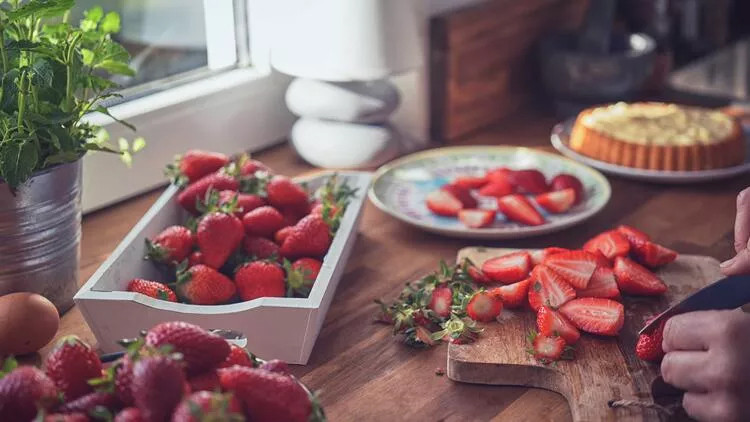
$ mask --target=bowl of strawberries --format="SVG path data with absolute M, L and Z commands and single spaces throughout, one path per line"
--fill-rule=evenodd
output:
M 164 321 L 179 319 L 210 329 L 222 329 L 244 334 L 259 357 L 276 357 L 291 363 L 306 363 L 356 238 L 358 224 L 371 175 L 363 172 L 322 172 L 294 180 L 275 173 L 262 163 L 244 156 L 232 157 L 204 151 L 189 151 L 166 168 L 172 183 L 76 295 L 75 300 L 104 351 L 112 351 L 117 339 L 126 337 L 133 326 L 148 327 Z

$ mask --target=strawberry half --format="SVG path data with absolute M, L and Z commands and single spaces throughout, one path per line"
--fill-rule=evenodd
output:
M 533 290 L 538 293 L 541 300 L 541 305 L 548 306 L 557 309 L 565 303 L 575 298 L 576 294 L 575 290 L 561 277 L 545 265 L 539 265 L 534 268 L 531 277 L 534 280 L 530 290 Z
M 488 183 L 487 176 L 473 176 L 465 175 L 463 176 L 459 176 L 454 180 L 453 184 L 463 187 L 467 189 L 479 189 Z
M 575 288 L 583 289 L 587 286 L 591 277 L 598 266 L 596 257 L 589 252 L 581 251 L 570 251 L 552 255 L 545 259 L 543 263 L 553 271 L 562 277 Z
M 490 289 L 488 292 L 497 297 L 502 301 L 504 306 L 508 308 L 519 308 L 524 304 L 527 298 L 530 284 L 532 279 L 528 278 L 527 279 L 508 285 L 501 286 Z
M 531 268 L 531 259 L 529 253 L 524 251 L 520 251 L 493 258 L 485 261 L 481 268 L 483 273 L 492 281 L 507 284 L 515 283 L 527 277 Z
M 650 237 L 645 233 L 632 227 L 625 225 L 621 225 L 614 229 L 624 236 L 632 245 L 636 242 L 650 241 Z
M 572 188 L 575 193 L 575 202 L 576 204 L 580 202 L 584 199 L 585 191 L 583 185 L 578 178 L 574 176 L 569 174 L 561 173 L 554 177 L 550 182 L 550 187 L 553 191 L 557 191 Z
M 451 194 L 462 203 L 462 208 L 466 208 L 469 209 L 473 208 L 477 208 L 478 204 L 477 200 L 472 196 L 470 190 L 467 188 L 459 185 L 453 184 L 448 184 L 441 187 L 441 190 L 445 191 Z
M 542 334 L 537 334 L 534 338 L 532 345 L 533 350 L 532 351 L 534 358 L 545 364 L 546 364 L 559 360 L 565 350 L 566 345 L 565 341 L 562 337 L 554 336 L 549 336 Z
M 632 252 L 637 261 L 646 266 L 652 268 L 657 268 L 663 266 L 672 262 L 676 259 L 678 255 L 675 251 L 655 243 L 648 241 L 636 241 L 632 248 Z
M 617 257 L 615 261 L 614 272 L 620 290 L 624 293 L 636 295 L 662 295 L 668 288 L 662 280 L 648 269 L 633 261 L 627 258 L 621 257 Z
M 586 297 L 572 300 L 561 307 L 560 312 L 564 316 L 579 329 L 588 333 L 611 336 L 617 335 L 621 329 L 624 323 L 624 308 L 622 304 L 611 299 Z
M 458 216 L 459 220 L 468 228 L 481 228 L 490 226 L 495 220 L 496 214 L 496 210 L 478 209 L 463 209 L 459 211 Z
M 547 336 L 558 336 L 563 338 L 567 344 L 573 344 L 577 342 L 580 337 L 580 332 L 574 325 L 558 312 L 546 306 L 542 306 L 539 310 L 537 316 L 537 327 L 540 333 Z
M 436 190 L 427 195 L 426 200 L 426 205 L 429 210 L 437 215 L 446 216 L 457 216 L 460 210 L 463 208 L 463 204 L 452 194 L 444 190 Z
M 583 246 L 583 250 L 593 253 L 597 251 L 601 252 L 607 259 L 612 260 L 616 257 L 621 256 L 627 256 L 630 250 L 630 244 L 624 236 L 615 230 L 602 233 L 587 241 Z
M 474 294 L 467 305 L 466 311 L 468 316 L 473 320 L 481 322 L 489 322 L 495 320 L 501 313 L 503 305 L 499 298 L 485 291 L 481 291 Z
M 546 258 L 552 255 L 564 252 L 569 252 L 569 250 L 564 248 L 554 247 L 551 247 L 543 249 L 538 249 L 529 251 L 531 257 L 532 267 L 542 263 Z
M 664 357 L 665 353 L 662 347 L 663 336 L 663 332 L 666 321 L 665 318 L 658 326 L 651 330 L 640 335 L 637 341 L 635 349 L 636 355 L 639 359 L 652 362 L 658 362 Z
M 518 194 L 511 194 L 497 199 L 498 209 L 509 219 L 524 224 L 534 226 L 542 225 L 545 221 L 541 214 L 536 209 L 526 197 Z
M 493 282 L 478 268 L 474 264 L 470 262 L 467 267 L 467 272 L 474 282 L 480 284 L 489 284 Z
M 428 307 L 437 315 L 442 318 L 447 318 L 451 315 L 451 310 L 453 295 L 452 289 L 448 287 L 438 287 L 433 290 Z
M 599 267 L 594 272 L 586 288 L 577 290 L 577 297 L 594 297 L 609 298 L 613 299 L 619 297 L 620 293 L 614 273 L 612 269 L 607 267 Z
M 510 185 L 512 186 L 511 181 L 510 174 L 514 171 L 507 168 L 502 167 L 489 171 L 486 176 L 489 183 L 498 183 Z
M 511 184 L 515 186 L 519 192 L 533 194 L 541 194 L 550 190 L 545 177 L 540 171 L 532 169 L 527 169 L 525 170 L 520 170 L 512 171 L 509 175 Z
M 482 187 L 478 192 L 480 196 L 493 197 L 498 198 L 503 196 L 508 195 L 513 193 L 513 187 L 506 181 L 501 182 L 491 182 Z
M 576 196 L 575 191 L 571 188 L 562 190 L 549 192 L 538 195 L 535 199 L 540 206 L 551 213 L 563 213 L 569 210 L 575 202 Z

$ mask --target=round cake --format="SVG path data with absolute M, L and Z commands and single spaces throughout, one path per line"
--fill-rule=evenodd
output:
M 745 152 L 745 143 L 740 125 L 734 117 L 720 111 L 665 103 L 646 102 L 642 103 L 619 103 L 586 109 L 579 114 L 571 132 L 570 147 L 581 154 L 606 162 L 623 166 L 646 169 L 672 171 L 695 171 L 730 167 L 744 162 Z

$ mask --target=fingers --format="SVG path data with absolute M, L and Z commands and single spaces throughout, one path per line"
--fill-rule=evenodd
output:
M 696 351 L 707 350 L 715 330 L 717 320 L 719 311 L 700 311 L 676 315 L 670 318 L 667 322 L 664 329 L 662 346 L 665 352 L 680 350 Z
M 750 188 L 746 188 L 737 195 L 737 212 L 735 222 L 735 240 L 734 244 L 736 252 L 739 252 L 749 247 L 750 233 Z
M 710 368 L 709 353 L 705 351 L 674 351 L 666 354 L 661 363 L 661 374 L 665 382 L 680 389 L 693 392 L 705 392 L 710 391 L 710 378 L 706 372 Z
M 750 274 L 750 248 L 745 248 L 747 249 L 740 250 L 735 257 L 725 262 L 721 263 L 721 269 L 722 273 L 726 275 Z
M 684 394 L 683 399 L 683 407 L 686 413 L 693 418 L 699 421 L 709 421 L 728 422 L 745 420 L 743 414 L 742 403 L 735 397 L 731 397 L 724 393 L 697 393 L 689 392 Z

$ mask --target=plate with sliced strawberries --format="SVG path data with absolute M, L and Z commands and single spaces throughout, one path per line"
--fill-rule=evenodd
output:
M 400 220 L 430 232 L 456 237 L 487 239 L 514 239 L 546 234 L 564 229 L 589 219 L 603 208 L 610 199 L 612 189 L 605 177 L 597 171 L 559 155 L 522 147 L 504 146 L 470 146 L 441 148 L 415 153 L 392 162 L 380 168 L 376 173 L 368 197 L 378 208 Z

